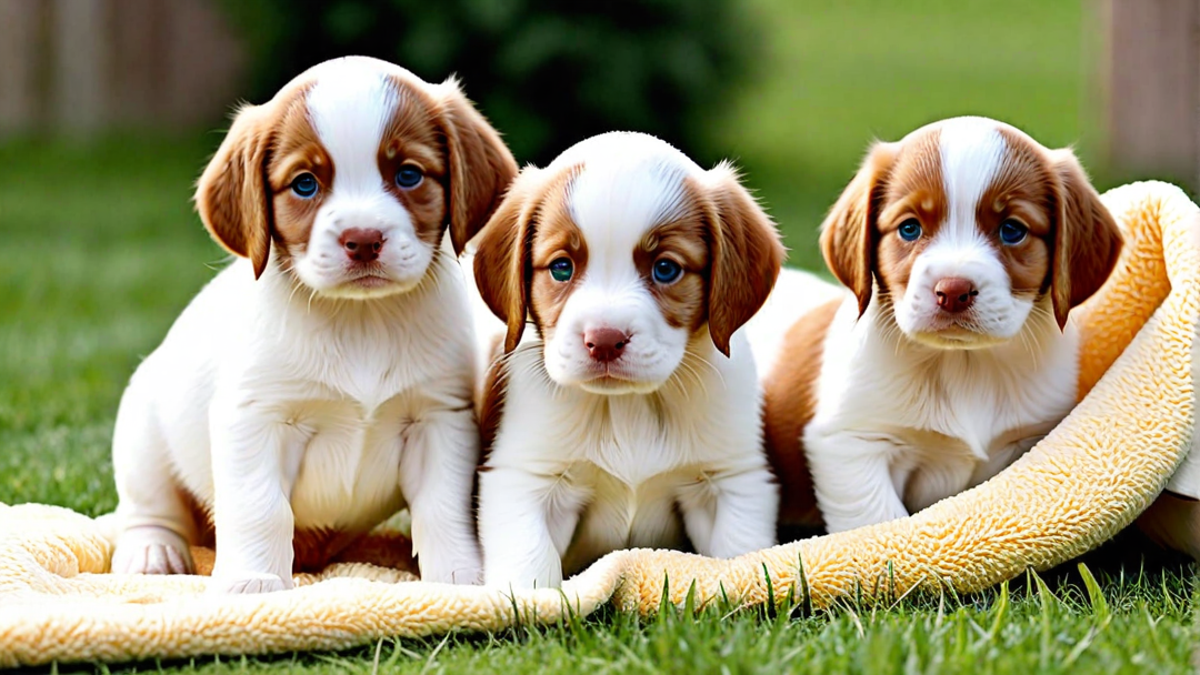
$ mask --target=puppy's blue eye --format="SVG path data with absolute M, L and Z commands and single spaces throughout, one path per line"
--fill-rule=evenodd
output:
M 1021 243 L 1026 237 L 1028 233 L 1028 228 L 1019 222 L 1014 220 L 1007 220 L 1001 223 L 999 230 L 999 237 L 1004 244 L 1009 245 L 1015 245 Z
M 922 234 L 922 228 L 919 222 L 915 219 L 910 219 L 905 221 L 899 226 L 898 231 L 899 236 L 905 241 L 912 242 L 920 238 Z
M 410 189 L 419 185 L 422 181 L 424 176 L 422 170 L 416 167 L 409 165 L 404 165 L 399 168 L 395 177 L 395 181 L 397 186 L 404 189 Z
M 683 271 L 680 265 L 674 261 L 669 259 L 664 258 L 658 260 L 654 263 L 652 275 L 655 281 L 661 284 L 670 284 L 679 278 Z
M 306 199 L 313 197 L 317 192 L 319 185 L 317 179 L 311 173 L 303 173 L 295 178 L 290 187 L 296 196 Z
M 571 260 L 567 258 L 559 258 L 550 263 L 549 269 L 552 277 L 555 281 L 561 282 L 565 282 L 570 280 L 573 274 L 573 264 Z

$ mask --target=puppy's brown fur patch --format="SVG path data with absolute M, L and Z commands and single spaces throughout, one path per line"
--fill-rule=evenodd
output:
M 814 309 L 794 324 L 786 335 L 775 367 L 770 376 L 764 380 L 764 439 L 767 456 L 781 487 L 779 526 L 781 531 L 796 527 L 816 528 L 822 524 L 802 441 L 804 430 L 816 412 L 816 388 L 821 369 L 824 339 L 842 300 L 835 300 Z

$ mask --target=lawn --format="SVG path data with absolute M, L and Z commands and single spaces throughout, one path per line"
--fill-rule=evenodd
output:
M 810 268 L 822 265 L 815 249 L 815 231 L 824 213 L 853 173 L 872 139 L 895 140 L 921 125 L 949 116 L 984 115 L 1014 124 L 1052 148 L 1079 143 L 1086 166 L 1096 168 L 1098 158 L 1097 115 L 1086 114 L 1094 97 L 1093 75 L 1100 69 L 1085 59 L 1097 45 L 1083 39 L 1084 27 L 1094 20 L 1080 6 L 1090 0 L 906 0 L 744 0 L 767 30 L 763 47 L 769 57 L 727 110 L 707 128 L 708 143 L 738 161 L 785 231 L 793 262 Z
M 192 182 L 220 135 L 178 140 L 112 139 L 92 144 L 22 142 L 0 145 L 0 414 L 0 502 L 46 501 L 97 515 L 116 506 L 109 462 L 111 430 L 118 397 L 134 366 L 157 344 L 176 315 L 225 258 L 204 232 L 189 205 Z M 169 669 L 206 672 L 307 670 L 324 673 L 381 670 L 400 672 L 528 672 L 532 671 L 743 672 L 1192 672 L 1193 567 L 1130 556 L 1134 536 L 1114 554 L 1088 559 L 1101 584 L 1090 591 L 1077 574 L 1052 574 L 1047 588 L 1024 578 L 1009 588 L 967 598 L 912 598 L 881 607 L 846 606 L 811 616 L 777 617 L 715 611 L 694 620 L 668 615 L 645 622 L 611 612 L 576 624 L 482 636 L 394 642 L 342 653 L 162 664 Z M 896 138 L 912 127 L 947 114 L 982 113 L 1014 121 L 1053 146 L 1084 138 L 1084 159 L 1095 163 L 1080 26 L 1084 20 L 1077 2 L 932 0 L 914 5 L 876 0 L 747 0 L 751 9 L 769 18 L 765 46 L 772 59 L 727 109 L 713 115 L 709 142 L 737 160 L 785 230 L 795 263 L 814 267 L 813 229 L 873 137 Z

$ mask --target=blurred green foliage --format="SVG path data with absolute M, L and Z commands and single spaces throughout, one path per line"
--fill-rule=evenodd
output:
M 467 93 L 502 132 L 519 162 L 546 163 L 570 144 L 594 134 L 617 129 L 636 130 L 654 134 L 707 161 L 718 156 L 702 147 L 700 127 L 729 98 L 731 85 L 745 80 L 761 37 L 751 17 L 733 0 L 603 0 L 585 3 L 568 0 L 343 0 L 225 0 L 225 4 L 250 45 L 254 73 L 250 101 L 262 101 L 304 68 L 332 57 L 360 53 L 392 61 L 433 82 L 457 73 Z

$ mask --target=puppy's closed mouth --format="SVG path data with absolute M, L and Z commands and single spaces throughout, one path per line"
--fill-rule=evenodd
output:
M 971 322 L 965 322 L 954 321 L 939 325 L 936 324 L 928 327 L 928 332 L 949 340 L 971 340 L 978 337 L 982 334 Z
M 357 288 L 370 289 L 381 288 L 396 283 L 381 265 L 371 264 L 351 266 L 346 269 L 343 285 Z
M 652 391 L 658 388 L 658 383 L 646 381 L 631 374 L 622 368 L 614 368 L 610 366 L 596 366 L 584 374 L 578 384 L 583 389 L 594 393 L 615 394 Z
M 588 379 L 584 380 L 589 383 L 602 383 L 606 382 L 617 383 L 627 383 L 636 381 L 636 378 L 632 377 L 623 369 L 605 365 L 592 367 L 584 376 Z
M 378 273 L 367 273 L 352 278 L 345 283 L 361 288 L 380 288 L 392 284 L 392 280 Z
M 983 331 L 971 324 L 954 321 L 940 326 L 935 324 L 926 326 L 912 336 L 916 340 L 927 345 L 944 349 L 978 349 L 990 347 L 1005 341 L 1004 338 Z

